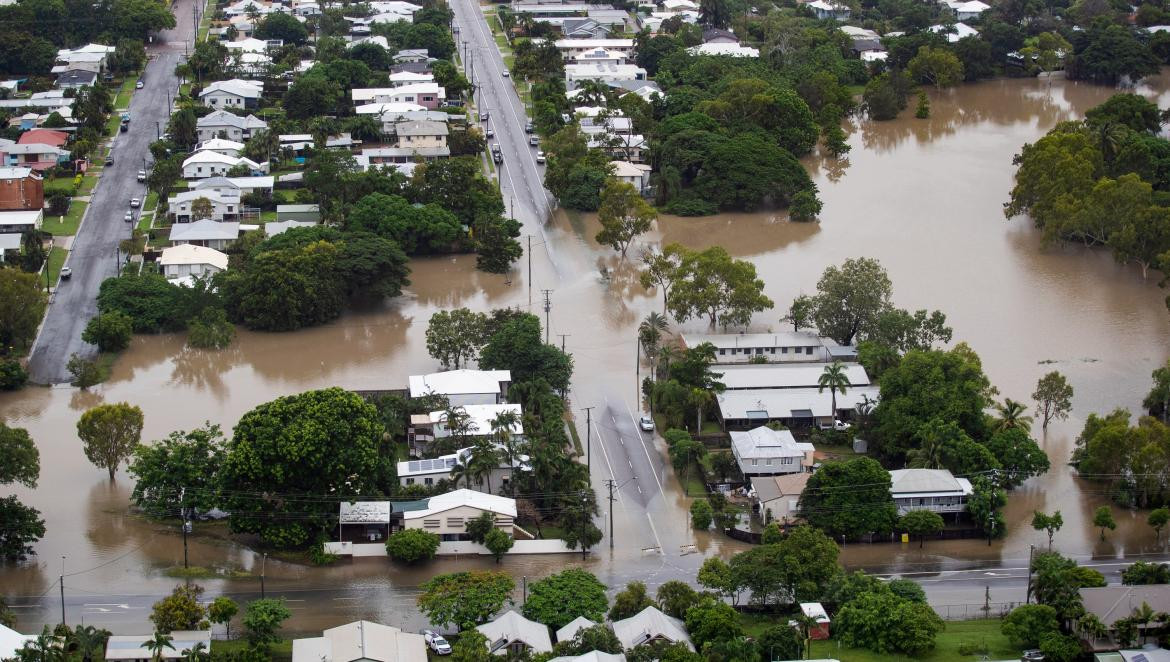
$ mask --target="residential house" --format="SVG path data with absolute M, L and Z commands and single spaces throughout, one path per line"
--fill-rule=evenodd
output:
M 1140 649 L 1131 649 L 1097 653 L 1093 657 L 1093 662 L 1170 662 L 1170 650 L 1164 649 L 1153 643 L 1148 643 Z
M 197 179 L 221 176 L 226 177 L 228 172 L 238 165 L 244 165 L 252 174 L 266 172 L 268 164 L 260 164 L 243 157 L 232 157 L 210 151 L 200 151 L 193 154 L 184 161 L 182 167 L 183 179 Z
M 228 17 L 254 14 L 262 16 L 270 13 L 274 10 L 271 5 L 253 0 L 239 0 L 239 1 L 224 7 L 222 11 Z
M 594 5 L 587 12 L 587 18 L 596 22 L 601 26 L 608 29 L 610 33 L 637 32 L 640 28 L 640 22 L 628 12 L 624 10 L 602 5 Z
M 603 82 L 611 82 L 633 80 L 644 80 L 648 77 L 645 69 L 634 64 L 600 64 L 592 63 L 588 64 L 565 64 L 566 89 L 574 90 L 585 80 L 595 80 Z
M 980 19 L 985 11 L 991 8 L 989 5 L 979 0 L 943 0 L 943 4 L 950 8 L 954 13 L 957 21 L 961 22 Z
M 597 624 L 591 620 L 583 616 L 578 616 L 567 624 L 555 632 L 556 642 L 570 641 L 582 630 L 596 626 Z
M 43 222 L 43 210 L 38 208 L 33 210 L 7 211 L 0 212 L 0 234 L 21 234 L 27 231 L 41 229 Z
M 753 390 L 819 387 L 819 378 L 832 364 L 825 362 L 758 363 L 722 365 L 718 367 L 723 382 L 727 390 Z M 872 385 L 871 381 L 862 364 L 842 364 L 841 368 L 850 386 L 854 388 Z
M 691 0 L 664 0 L 662 3 L 662 9 L 667 12 L 676 13 L 683 11 L 699 11 L 699 5 Z
M 213 138 L 208 140 L 202 141 L 196 144 L 194 151 L 209 151 L 221 154 L 230 157 L 238 157 L 244 149 L 244 143 L 226 139 L 218 138 Z
M 491 622 L 475 627 L 478 631 L 486 637 L 489 651 L 494 654 L 505 655 L 510 653 L 521 654 L 527 651 L 533 654 L 547 653 L 552 651 L 552 645 L 546 625 L 525 618 L 513 610 L 509 610 Z
M 188 223 L 176 223 L 170 228 L 169 241 L 175 244 L 192 244 L 209 247 L 222 251 L 240 237 L 240 224 L 236 222 L 220 222 L 208 219 L 202 219 Z
M 293 639 L 292 662 L 428 662 L 427 646 L 423 635 L 405 632 L 396 627 L 363 620 L 325 630 L 322 637 Z
M 26 642 L 35 641 L 37 637 L 36 635 L 23 635 L 1 624 L 0 625 L 0 660 L 17 659 L 17 652 L 23 648 Z
M 434 60 L 429 56 L 429 52 L 425 49 L 406 49 L 396 52 L 393 57 L 394 63 L 405 63 L 409 62 L 420 63 L 429 63 Z
M 604 40 L 609 37 L 611 30 L 592 18 L 568 17 L 561 19 L 554 19 L 560 21 L 560 29 L 562 36 L 568 39 L 593 40 Z
M 5 263 L 8 251 L 14 251 L 19 253 L 22 243 L 22 235 L 15 233 L 0 233 L 0 264 Z
M 351 90 L 351 97 L 355 105 L 369 103 L 404 103 L 417 104 L 427 109 L 433 110 L 439 107 L 445 98 L 445 90 L 435 82 L 424 82 L 386 88 L 355 88 Z
M 267 53 L 270 47 L 280 48 L 283 44 L 282 40 L 273 40 L 272 42 L 251 37 L 234 40 L 220 42 L 231 52 Z
M 98 73 L 90 70 L 82 69 L 69 69 L 58 74 L 54 85 L 59 89 L 79 89 L 85 87 L 91 87 L 96 84 L 98 77 Z
M 692 348 L 704 343 L 710 343 L 717 349 L 715 362 L 719 364 L 736 363 L 747 363 L 755 357 L 762 357 L 771 362 L 804 361 L 812 361 L 823 362 L 831 359 L 826 349 L 826 341 L 814 333 L 781 331 L 773 333 L 705 334 L 685 334 L 682 341 L 686 347 Z
M 397 463 L 397 474 L 400 484 L 404 486 L 417 484 L 428 486 L 436 485 L 441 481 L 450 479 L 452 469 L 458 465 L 467 466 L 472 454 L 473 449 L 469 447 L 458 450 L 454 453 L 430 459 L 410 460 Z M 507 491 L 514 473 L 527 472 L 530 468 L 528 455 L 518 454 L 510 459 L 502 458 L 497 468 L 491 472 L 490 476 L 484 476 L 484 483 L 476 485 L 487 489 L 489 482 L 492 493 L 503 493 Z M 507 451 L 502 445 L 496 445 L 498 451 Z
M 255 132 L 268 129 L 268 124 L 252 115 L 240 116 L 227 111 L 219 110 L 211 113 L 197 120 L 197 134 L 199 140 L 209 140 L 217 137 L 221 137 L 235 141 L 245 141 L 253 136 Z
M 200 91 L 199 97 L 203 105 L 214 108 L 229 108 L 252 109 L 257 108 L 263 93 L 263 83 L 259 81 L 239 79 L 233 79 L 225 81 L 217 81 L 209 84 Z
M 414 149 L 419 148 L 447 148 L 448 127 L 446 123 L 431 121 L 420 120 L 400 122 L 394 125 L 394 132 L 397 137 L 398 148 Z
M 382 124 L 382 132 L 389 137 L 395 134 L 395 125 L 401 122 L 419 121 L 436 122 L 447 125 L 451 118 L 447 113 L 440 111 L 427 110 L 420 107 L 416 110 L 389 110 L 382 112 L 378 118 Z M 382 106 L 400 106 L 400 104 L 385 104 Z M 378 104 L 371 104 L 362 107 L 373 106 L 378 106 Z
M 415 147 L 411 148 L 393 147 L 391 148 L 366 148 L 362 150 L 361 155 L 370 166 L 374 166 L 390 164 L 405 164 L 414 162 L 420 159 L 426 161 L 450 157 L 450 147 Z
M 182 660 L 201 643 L 204 651 L 211 651 L 211 635 L 209 629 L 200 631 L 173 631 L 169 633 L 171 647 L 162 649 L 157 655 L 146 645 L 155 638 L 153 634 L 130 635 L 112 635 L 106 640 L 105 659 L 114 662 L 150 662 L 160 660 Z
M 830 638 L 830 619 L 822 604 L 818 602 L 810 602 L 806 603 L 798 603 L 804 617 L 811 620 L 812 624 L 808 631 L 808 637 L 813 640 L 826 640 Z
M 641 645 L 662 641 L 669 644 L 680 643 L 694 651 L 694 646 L 689 637 L 682 621 L 666 615 L 656 607 L 650 606 L 630 618 L 612 622 L 612 629 L 625 650 L 631 649 Z
M 644 136 L 637 134 L 621 134 L 605 132 L 592 133 L 585 131 L 588 146 L 592 149 L 600 149 L 606 152 L 611 158 L 629 161 L 635 163 L 641 163 L 646 160 L 648 144 Z
M 425 60 L 418 62 L 397 62 L 391 65 L 390 74 L 403 72 L 426 73 L 431 72 L 431 64 Z
M 648 164 L 634 163 L 627 161 L 611 161 L 610 164 L 613 168 L 613 177 L 623 182 L 631 184 L 640 192 L 646 192 L 649 188 L 650 176 L 652 169 Z
M 6 156 L 6 166 L 13 166 L 30 168 L 37 171 L 42 171 L 70 162 L 70 154 L 68 150 L 41 143 L 17 143 L 0 147 L 0 152 Z
M 847 5 L 839 3 L 835 1 L 831 2 L 824 0 L 815 0 L 804 4 L 812 10 L 818 19 L 823 20 L 848 20 L 851 16 L 851 8 Z
M 601 48 L 596 48 L 591 50 L 572 56 L 565 61 L 570 64 L 585 64 L 618 65 L 629 63 L 629 57 L 621 52 L 615 51 L 611 51 Z
M 241 201 L 239 189 L 234 190 L 229 189 L 222 192 L 212 189 L 206 190 L 192 190 L 182 191 L 168 198 L 169 213 L 173 216 L 175 222 L 182 223 L 200 219 L 194 217 L 192 210 L 197 200 L 206 199 L 211 203 L 212 208 L 211 215 L 205 217 L 216 221 L 237 220 L 241 212 Z
M 229 195 L 236 194 L 240 197 L 251 194 L 271 195 L 274 184 L 274 177 L 269 175 L 261 176 L 235 177 L 211 177 L 190 182 L 189 189 L 193 191 L 212 191 L 222 195 Z
M 918 510 L 929 510 L 940 514 L 965 512 L 968 499 L 974 491 L 968 478 L 955 478 L 949 470 L 933 469 L 901 469 L 890 471 L 891 485 L 891 493 L 899 515 Z
M 291 220 L 284 221 L 272 221 L 265 223 L 263 228 L 266 237 L 272 237 L 283 233 L 291 229 L 313 227 L 320 224 L 316 222 Z
M 319 3 L 314 0 L 306 0 L 304 1 L 295 3 L 293 12 L 295 16 L 308 17 L 320 15 L 322 11 Z
M 691 47 L 687 49 L 690 54 L 697 55 L 759 58 L 759 50 L 755 48 L 734 44 L 721 43 L 713 42 Z
M 398 113 L 421 112 L 428 112 L 428 109 L 416 103 L 368 103 L 355 105 L 355 114 L 360 115 L 373 115 L 384 116 Z
M 0 210 L 6 211 L 17 210 L 41 210 L 44 206 L 44 192 L 42 176 L 28 167 L 0 167 Z
M 276 206 L 277 220 L 301 223 L 317 224 L 321 222 L 321 216 L 319 205 L 315 204 L 284 204 Z
M 401 507 L 403 529 L 420 529 L 439 535 L 442 541 L 451 542 L 469 540 L 465 524 L 487 513 L 493 516 L 496 527 L 511 536 L 514 530 L 514 520 L 517 514 L 515 499 L 464 488 L 407 504 L 395 503 Z
M 228 269 L 228 256 L 224 253 L 208 247 L 189 244 L 182 244 L 163 249 L 158 262 L 162 268 L 164 276 L 169 279 L 177 279 L 191 277 L 204 278 Z
M 389 76 L 390 87 L 401 87 L 409 85 L 434 82 L 434 74 L 429 72 L 421 73 L 417 72 L 403 71 L 405 72 L 391 73 Z
M 745 477 L 800 473 L 812 466 L 814 448 L 811 443 L 797 442 L 789 430 L 774 430 L 768 427 L 760 426 L 748 431 L 730 431 L 732 451 L 740 470 Z
M 739 40 L 734 32 L 725 29 L 715 28 L 706 28 L 702 34 L 702 39 L 703 43 L 739 44 Z
M 56 65 L 51 69 L 51 73 L 58 74 L 74 70 L 85 70 L 100 74 L 106 72 L 109 56 L 115 52 L 117 47 L 91 43 L 76 49 L 62 49 L 57 51 L 56 60 Z
M 447 398 L 451 406 L 462 406 L 506 403 L 512 376 L 508 370 L 482 370 L 461 369 L 421 375 L 413 375 L 409 377 L 409 393 L 411 398 L 418 398 L 430 395 L 440 395 Z
M 800 518 L 800 497 L 812 474 L 808 472 L 752 477 L 750 480 L 755 501 L 758 505 L 760 518 L 764 521 L 790 522 Z
M 492 421 L 505 412 L 513 412 L 518 419 L 522 418 L 522 409 L 520 404 L 500 403 L 502 404 L 478 404 L 453 406 L 454 410 L 463 413 L 466 417 L 466 429 L 453 432 L 448 426 L 448 410 L 431 411 L 427 415 L 430 429 L 434 439 L 444 439 L 458 434 L 470 437 L 486 436 L 493 433 Z M 518 420 L 510 429 L 512 436 L 518 439 L 522 438 L 524 433 L 522 423 Z M 416 428 L 416 432 L 422 431 Z
M 566 62 L 571 61 L 586 53 L 590 52 L 596 49 L 603 49 L 612 53 L 619 53 L 628 60 L 634 56 L 634 39 L 585 38 L 557 39 L 554 44 Z
M 937 33 L 943 34 L 949 43 L 956 43 L 962 39 L 969 36 L 977 36 L 979 31 L 961 22 L 950 25 L 935 25 L 928 28 L 930 30 Z
M 595 650 L 576 656 L 564 656 L 553 658 L 548 662 L 626 662 L 626 657 L 624 653 L 612 654 Z
M 836 393 L 836 412 L 832 412 L 833 400 L 831 392 L 827 389 L 822 391 L 816 387 L 729 390 L 717 395 L 717 413 L 724 428 L 730 430 L 752 428 L 774 422 L 780 423 L 792 428 L 814 426 L 820 424 L 831 424 L 834 419 L 849 418 L 860 406 L 877 401 L 879 390 L 876 386 L 850 387 L 844 393 Z
M 1107 636 L 1100 638 L 1087 638 L 1086 642 L 1093 651 L 1119 649 L 1116 639 L 1116 625 L 1118 621 L 1131 617 L 1135 610 L 1140 610 L 1143 604 L 1147 605 L 1156 613 L 1170 612 L 1170 584 L 1134 585 L 1121 585 L 1078 589 L 1085 613 L 1094 615 L 1108 630 Z M 1147 629 L 1162 626 L 1152 623 L 1137 623 L 1139 637 Z

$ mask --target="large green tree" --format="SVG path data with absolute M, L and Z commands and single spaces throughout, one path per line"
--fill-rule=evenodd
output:
M 186 431 L 174 431 L 166 438 L 150 444 L 140 444 L 134 449 L 129 471 L 136 481 L 131 497 L 135 505 L 151 516 L 158 517 L 176 516 L 176 509 L 194 509 L 198 511 L 207 511 L 219 505 L 219 471 L 225 455 L 223 434 L 217 425 L 207 424 L 202 427 Z
M 732 259 L 724 248 L 715 246 L 704 250 L 683 252 L 673 278 L 669 308 L 673 316 L 681 322 L 694 317 L 706 317 L 712 326 L 746 325 L 750 322 L 752 314 L 771 308 L 774 302 L 763 293 L 764 282 L 757 277 L 755 266 L 744 260 Z
M 826 462 L 810 478 L 800 498 L 801 513 L 809 524 L 826 532 L 834 538 L 844 537 L 855 539 L 870 533 L 885 535 L 892 531 L 898 516 L 890 491 L 890 474 L 877 462 L 869 457 Z
M 37 275 L 10 268 L 0 268 L 0 355 L 22 354 L 28 350 L 34 339 L 47 303 L 47 298 L 44 292 L 40 289 Z
M 510 603 L 515 583 L 508 573 L 493 571 L 471 571 L 439 575 L 423 583 L 417 600 L 419 609 L 432 624 L 442 627 L 457 627 L 464 630 L 469 630 L 487 621 L 506 604 Z
M 44 523 L 36 509 L 23 505 L 14 495 L 0 499 L 0 559 L 7 561 L 17 561 L 32 553 L 32 544 L 44 535 Z M 40 470 L 39 451 L 26 429 L 10 427 L 0 422 L 0 485 L 18 483 L 30 488 L 36 488 Z
M 237 424 L 221 469 L 224 508 L 231 513 L 230 524 L 234 531 L 258 534 L 266 543 L 281 547 L 302 547 L 330 528 L 336 518 L 336 502 L 319 498 L 323 495 L 338 497 L 375 494 L 394 485 L 394 456 L 383 437 L 383 430 L 377 410 L 358 396 L 336 387 L 283 397 L 261 405 L 246 413 Z
M 624 258 L 631 243 L 634 239 L 649 230 L 657 216 L 656 210 L 646 202 L 637 189 L 631 184 L 612 178 L 607 180 L 601 191 L 600 198 L 599 218 L 602 228 L 595 238 L 598 243 L 609 246 L 620 253 Z
M 882 265 L 875 259 L 862 257 L 847 260 L 840 266 L 830 266 L 826 268 L 817 284 L 817 292 L 812 301 L 811 319 L 821 335 L 829 337 L 843 345 L 852 344 L 858 335 L 865 337 L 875 332 L 881 315 L 891 309 L 892 284 Z
M 85 411 L 76 425 L 78 436 L 82 441 L 86 457 L 94 464 L 108 471 L 110 479 L 114 479 L 117 470 L 121 463 L 130 457 L 140 440 L 144 419 L 142 409 L 123 402 L 121 403 L 100 405 Z
M 528 597 L 523 607 L 524 616 L 549 626 L 555 631 L 581 615 L 597 623 L 604 619 L 608 603 L 605 586 L 592 573 L 579 569 L 573 568 L 556 573 L 530 584 Z
M 573 366 L 572 357 L 554 346 L 543 343 L 540 319 L 530 314 L 521 314 L 503 323 L 488 340 L 480 353 L 479 366 L 484 369 L 511 369 L 513 382 L 527 382 L 538 378 L 543 379 L 555 390 L 565 390 L 568 386 Z
M 915 657 L 934 649 L 936 635 L 943 630 L 944 624 L 941 618 L 926 604 L 903 599 L 892 593 L 879 592 L 875 593 L 864 593 L 840 608 L 834 618 L 834 634 L 844 645 L 869 649 L 879 653 L 899 652 Z

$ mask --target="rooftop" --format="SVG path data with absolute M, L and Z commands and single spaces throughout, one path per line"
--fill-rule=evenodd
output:
M 516 504 L 515 499 L 464 488 L 431 497 L 425 500 L 425 507 L 414 510 L 408 510 L 404 512 L 404 519 L 410 520 L 424 518 L 462 506 L 468 506 L 506 516 L 517 517 Z
M 1105 626 L 1112 627 L 1118 620 L 1130 617 L 1135 609 L 1140 609 L 1142 604 L 1146 603 L 1156 612 L 1170 612 L 1170 585 L 1163 584 L 1132 586 L 1111 586 L 1079 589 L 1085 611 L 1096 615 Z
M 630 618 L 618 620 L 611 623 L 614 632 L 624 648 L 630 649 L 660 636 L 672 642 L 677 642 L 685 643 L 688 648 L 694 649 L 682 621 L 666 615 L 656 607 L 650 606 Z
M 792 363 L 742 364 L 719 365 L 712 369 L 721 374 L 720 380 L 729 390 L 750 389 L 779 389 L 788 388 L 819 387 L 818 380 L 830 364 L 821 362 L 796 362 Z M 851 387 L 867 386 L 872 383 L 862 365 L 855 363 L 842 364 L 843 371 Z
M 187 241 L 232 240 L 239 238 L 240 224 L 235 222 L 221 222 L 208 219 L 203 219 L 189 223 L 177 223 L 171 226 L 169 240 L 173 242 Z
M 752 477 L 751 484 L 756 493 L 758 499 L 762 502 L 769 501 L 786 496 L 800 496 L 812 474 L 808 472 L 801 472 L 774 476 Z
M 891 492 L 895 497 L 928 496 L 951 494 L 972 494 L 973 490 L 969 481 L 964 478 L 956 478 L 949 470 L 929 469 L 900 469 L 890 471 L 891 483 Z
M 151 659 L 153 655 L 145 644 L 153 639 L 153 635 L 111 635 L 106 642 L 105 660 L 132 660 Z M 163 654 L 170 658 L 180 658 L 183 652 L 191 650 L 199 643 L 203 643 L 206 650 L 210 650 L 211 642 L 210 631 L 173 631 L 169 633 L 174 651 L 166 649 Z
M 158 262 L 162 265 L 186 265 L 205 264 L 213 266 L 221 270 L 228 269 L 228 256 L 220 251 L 207 247 L 190 244 L 181 244 L 163 249 Z
M 501 382 L 511 382 L 510 370 L 482 370 L 460 369 L 421 375 L 413 375 L 409 377 L 410 397 L 415 398 L 432 394 L 445 395 L 503 393 Z
M 724 419 L 753 419 L 762 420 L 782 418 L 828 418 L 831 414 L 833 394 L 827 389 L 822 392 L 813 387 L 805 388 L 728 390 L 717 396 L 720 411 Z M 837 393 L 836 402 L 838 409 L 848 410 L 854 409 L 865 400 L 876 401 L 880 390 L 874 386 L 848 388 L 844 394 Z
M 530 647 L 536 653 L 544 653 L 551 652 L 552 646 L 547 627 L 543 624 L 525 618 L 513 610 L 509 610 L 494 620 L 475 628 L 487 637 L 490 650 L 494 652 L 513 642 L 522 642 Z
M 749 431 L 730 431 L 731 441 L 736 456 L 742 459 L 788 457 L 803 458 L 806 452 L 814 451 L 812 444 L 797 442 L 790 431 L 786 430 L 778 431 L 761 425 Z
M 718 349 L 722 348 L 791 347 L 817 347 L 824 346 L 824 340 L 815 333 L 807 332 L 795 332 L 781 331 L 769 333 L 709 334 L 683 334 L 683 342 L 688 347 L 695 347 L 705 342 L 711 343 Z
M 368 621 L 358 621 L 323 631 L 322 637 L 293 640 L 293 662 L 320 662 L 325 659 L 331 662 L 427 662 L 427 647 L 422 635 L 404 632 L 398 628 Z

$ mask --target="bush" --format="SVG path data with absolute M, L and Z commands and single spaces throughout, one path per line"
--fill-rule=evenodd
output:
M 718 208 L 714 203 L 697 197 L 697 196 L 686 195 L 674 199 L 668 202 L 663 208 L 666 213 L 681 216 L 688 216 L 690 217 L 712 215 L 718 212 Z
M 710 503 L 704 499 L 698 499 L 692 503 L 690 510 L 692 521 L 692 526 L 697 530 L 707 530 L 711 525 L 714 513 Z
M 417 529 L 407 529 L 396 532 L 389 537 L 386 543 L 386 548 L 390 557 L 400 562 L 411 563 L 433 559 L 440 545 L 440 539 L 438 535 Z
M 84 389 L 101 382 L 104 378 L 103 370 L 97 363 L 83 358 L 76 353 L 71 355 L 66 367 L 69 372 L 73 376 L 72 385 L 82 389 Z
M 68 211 L 71 200 L 69 196 L 63 193 L 55 193 L 48 198 L 48 203 L 47 214 L 53 216 L 64 216 Z
M 1022 605 L 1016 608 L 1004 617 L 1001 626 L 1002 632 L 1014 645 L 1024 648 L 1035 648 L 1048 633 L 1058 633 L 1060 626 L 1056 610 L 1048 605 L 1035 604 L 1033 605 Z
M 235 328 L 227 318 L 225 311 L 221 308 L 215 307 L 209 307 L 200 312 L 200 314 L 188 322 L 188 344 L 195 348 L 223 349 L 230 345 L 234 339 Z
M 14 359 L 4 359 L 0 361 L 0 390 L 5 391 L 17 390 L 25 385 L 28 379 L 28 373 L 20 363 Z
M 119 311 L 110 312 L 102 313 L 90 320 L 83 332 L 82 337 L 83 341 L 95 345 L 103 352 L 117 352 L 126 349 L 130 342 L 133 331 L 131 317 Z

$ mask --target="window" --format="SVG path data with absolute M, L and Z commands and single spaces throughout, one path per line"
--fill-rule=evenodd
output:
M 784 354 L 788 354 L 788 347 L 782 347 L 781 349 L 781 353 Z
M 771 466 L 773 462 L 772 463 L 772 458 L 768 458 L 766 461 L 766 465 L 769 466 Z
M 440 519 L 424 519 L 423 524 L 424 528 L 440 528 Z
M 758 466 L 758 459 L 752 459 L 752 466 Z
M 782 464 L 789 465 L 793 464 L 793 458 L 789 457 L 784 457 L 786 458 L 782 458 Z
M 720 349 L 719 352 L 720 355 L 726 355 L 726 349 Z
M 775 349 L 774 347 L 770 347 L 769 349 L 768 347 L 768 353 L 771 354 L 775 354 Z
M 424 479 L 424 484 L 429 486 L 434 484 L 433 483 L 433 478 L 429 477 L 428 477 Z
M 415 483 L 414 478 L 406 478 L 406 485 L 412 485 Z
M 812 355 L 813 353 L 813 347 L 809 346 L 805 348 L 805 354 L 808 355 Z

